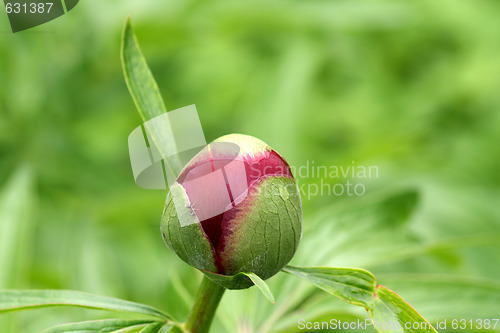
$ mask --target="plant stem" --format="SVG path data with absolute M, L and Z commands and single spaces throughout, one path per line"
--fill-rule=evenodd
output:
M 212 321 L 219 303 L 226 289 L 204 276 L 201 284 L 195 298 L 195 301 L 184 327 L 191 333 L 204 333 L 208 332 Z

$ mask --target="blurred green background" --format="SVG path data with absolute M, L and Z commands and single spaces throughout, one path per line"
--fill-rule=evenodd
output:
M 373 271 L 379 282 L 398 292 L 428 319 L 500 318 L 500 4 L 499 0 L 345 1 L 203 1 L 175 0 L 109 1 L 85 0 L 69 13 L 45 25 L 12 35 L 5 13 L 0 15 L 0 288 L 38 288 L 75 289 L 128 299 L 164 308 L 182 321 L 186 316 L 201 274 L 184 264 L 164 246 L 158 228 L 166 192 L 140 189 L 133 182 L 126 137 L 141 121 L 124 83 L 119 56 L 120 34 L 127 15 L 131 15 L 140 44 L 159 85 L 169 110 L 196 103 L 207 141 L 232 132 L 249 134 L 264 140 L 296 167 L 311 161 L 324 166 L 377 165 L 380 177 L 360 180 L 367 187 L 364 197 L 321 195 L 303 198 L 304 235 L 293 264 L 361 267 Z M 271 306 L 255 288 L 226 294 L 211 332 L 296 332 L 298 319 L 317 320 L 366 318 L 366 312 L 312 288 L 283 272 L 268 280 L 278 302 Z M 37 332 L 56 323 L 108 317 L 106 313 L 87 310 L 51 309 L 1 316 L 1 333 Z M 321 179 L 313 177 L 299 179 L 299 184 L 318 184 Z M 331 184 L 346 182 L 339 178 L 322 180 Z

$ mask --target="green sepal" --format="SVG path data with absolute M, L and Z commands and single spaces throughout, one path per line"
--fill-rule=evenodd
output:
M 227 289 L 234 290 L 246 289 L 254 285 L 252 281 L 246 274 L 241 272 L 235 275 L 229 276 L 215 273 L 205 270 L 199 270 L 206 276 L 211 280 L 216 283 Z
M 253 183 L 249 190 L 248 196 L 238 205 L 238 211 L 234 217 L 222 226 L 225 245 L 219 255 L 226 274 L 231 275 L 240 272 L 252 272 L 265 280 L 276 274 L 291 260 L 299 244 L 302 233 L 302 211 L 300 194 L 294 179 L 286 176 L 266 176 Z
M 185 190 L 180 184 L 176 183 L 171 187 L 166 203 L 161 222 L 161 228 L 162 236 L 167 246 L 171 249 L 185 262 L 192 266 L 201 270 L 217 271 L 215 263 L 214 251 L 198 220 L 189 214 L 189 204 Z M 176 210 L 176 205 L 181 208 Z
M 223 275 L 201 270 L 209 279 L 227 289 L 233 290 L 246 289 L 255 285 L 270 302 L 274 304 L 275 302 L 274 297 L 270 289 L 264 280 L 263 280 L 257 275 L 253 273 L 249 273 L 241 272 L 235 275 L 231 276 Z

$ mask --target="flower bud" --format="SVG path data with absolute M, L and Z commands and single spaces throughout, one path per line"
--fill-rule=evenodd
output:
M 300 241 L 302 230 L 302 211 L 300 195 L 288 164 L 280 155 L 260 140 L 247 135 L 233 134 L 217 139 L 200 152 L 184 167 L 169 193 L 162 218 L 161 229 L 164 241 L 183 261 L 199 269 L 216 282 L 230 289 L 248 288 L 251 284 L 240 276 L 235 280 L 239 273 L 254 273 L 263 279 L 267 279 L 281 270 L 292 258 Z

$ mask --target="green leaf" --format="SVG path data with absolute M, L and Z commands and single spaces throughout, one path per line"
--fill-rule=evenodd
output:
M 343 299 L 351 303 L 359 306 L 368 307 L 372 300 L 376 285 L 375 277 L 369 272 L 361 269 L 341 268 L 329 268 L 325 267 L 311 268 L 302 268 L 290 266 L 285 266 L 284 271 L 297 276 L 312 283 L 321 289 L 327 292 Z
M 173 326 L 173 324 L 166 324 L 162 322 L 154 322 L 156 323 L 152 323 L 145 327 L 139 332 L 142 333 L 159 333 L 161 329 L 164 332 L 169 332 L 170 330 Z
M 134 34 L 130 18 L 128 18 L 125 25 L 122 36 L 121 55 L 123 69 L 126 83 L 139 112 L 144 121 L 149 120 L 166 112 L 167 111 L 156 82 L 141 51 L 137 40 Z
M 412 188 L 403 190 L 387 191 L 354 199 L 348 199 L 336 205 L 332 205 L 320 211 L 317 216 L 308 223 L 304 232 L 309 237 L 304 237 L 294 262 L 306 266 L 333 266 L 338 267 L 354 265 L 360 267 L 373 267 L 373 263 L 397 256 L 409 249 L 421 245 L 407 229 L 410 218 L 419 206 L 419 193 Z M 399 237 L 393 237 L 396 231 Z M 319 248 L 317 244 L 323 244 Z
M 376 281 L 373 275 L 367 271 L 361 269 L 339 268 L 316 267 L 312 268 L 304 268 L 287 266 L 284 271 L 297 276 L 313 284 L 319 288 L 333 295 L 341 298 L 353 304 L 366 308 L 370 314 L 374 328 L 379 332 L 383 333 L 404 332 L 428 333 L 436 332 L 434 328 L 414 309 L 402 298 L 390 289 L 380 285 L 376 286 Z
M 43 331 L 43 333 L 59 333 L 79 331 L 100 332 L 111 332 L 120 329 L 127 328 L 133 326 L 149 324 L 151 323 L 151 320 L 132 320 L 110 319 L 105 319 L 103 320 L 86 321 L 82 322 L 72 323 L 55 326 Z M 162 326 L 165 322 L 154 322 L 154 324 L 160 323 Z
M 185 331 L 179 326 L 175 324 L 171 323 L 163 323 L 159 322 L 161 323 L 152 323 L 142 329 L 139 333 L 170 333 L 184 333 Z
M 500 281 L 474 277 L 458 277 L 454 275 L 416 274 L 392 274 L 380 275 L 380 277 L 388 287 L 399 292 L 404 293 L 406 299 L 411 300 L 411 304 L 417 306 L 420 312 L 430 319 L 459 318 L 479 319 L 484 318 L 495 318 L 500 312 Z M 427 296 L 432 295 L 432 300 Z
M 116 330 L 109 332 L 112 333 L 139 333 L 142 329 L 145 326 L 143 325 L 134 325 L 136 326 L 132 326 Z M 81 333 L 79 332 L 74 332 L 77 333 Z M 87 333 L 86 331 L 85 333 Z
M 152 136 L 153 142 L 149 142 L 149 145 L 155 144 L 158 147 L 165 147 L 175 145 L 175 139 L 167 133 L 175 133 L 172 129 L 165 131 L 165 126 L 172 126 L 167 122 L 163 122 L 161 126 L 156 122 L 146 122 L 167 112 L 164 102 L 162 98 L 157 84 L 152 74 L 142 53 L 136 37 L 133 31 L 130 18 L 128 18 L 123 29 L 121 48 L 121 54 L 122 66 L 126 83 L 140 115 L 145 122 L 145 126 L 148 131 Z M 184 165 L 180 160 L 178 156 L 163 156 L 165 165 L 174 174 L 178 174 L 182 169 Z M 164 149 L 157 149 L 160 153 L 164 153 Z
M 0 314 L 6 312 L 57 306 L 71 306 L 95 309 L 125 312 L 147 315 L 165 320 L 173 320 L 170 316 L 161 311 L 147 305 L 132 302 L 110 297 L 90 294 L 85 292 L 66 290 L 5 290 L 0 292 Z
M 159 329 L 165 324 L 160 322 L 154 322 L 156 323 L 151 323 L 142 329 L 141 329 L 140 333 L 156 333 L 160 330 Z
M 253 273 L 241 273 L 247 276 L 264 295 L 270 302 L 274 304 L 275 300 L 273 295 L 269 287 L 264 280 L 263 281 L 260 277 Z
M 383 323 L 399 323 L 402 328 L 401 332 L 429 333 L 436 332 L 432 325 L 428 322 L 412 307 L 401 297 L 391 290 L 383 286 L 377 285 L 374 300 L 370 306 L 369 311 L 374 323 L 375 329 L 380 332 L 392 332 L 392 330 L 382 328 Z M 375 325 L 381 325 L 378 327 Z
M 176 326 L 169 324 L 167 324 L 160 328 L 161 329 L 157 332 L 160 333 L 167 333 L 169 332 L 182 333 L 185 331 L 178 326 Z

